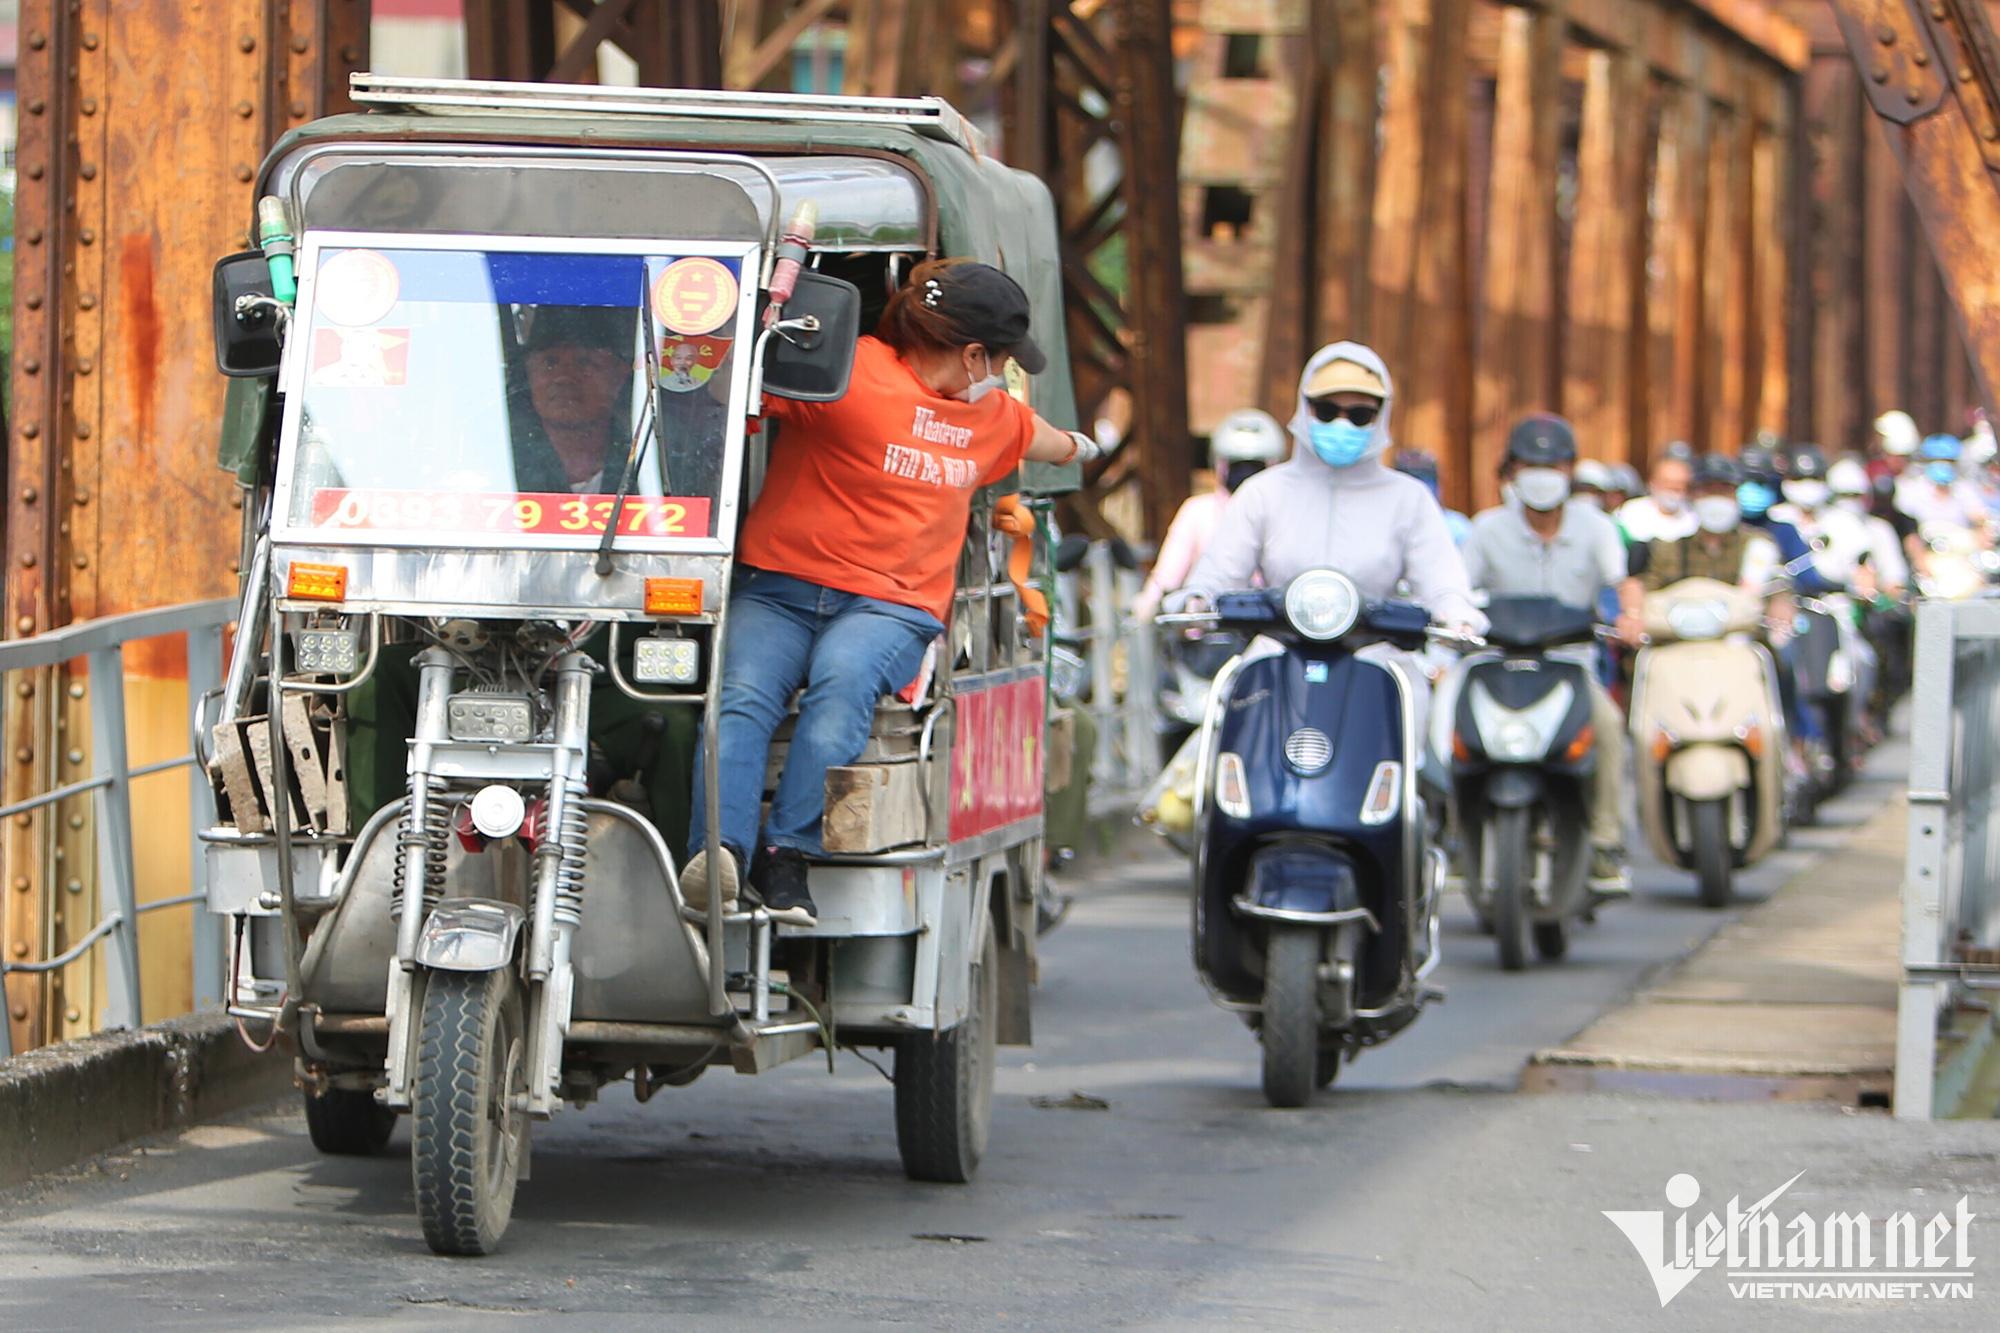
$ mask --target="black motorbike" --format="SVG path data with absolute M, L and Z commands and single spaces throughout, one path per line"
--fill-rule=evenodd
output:
M 1194 951 L 1197 970 L 1219 1004 L 1241 1015 L 1262 1039 L 1264 1093 L 1272 1106 L 1297 1107 L 1333 1081 L 1343 1060 L 1400 1032 L 1439 993 L 1426 982 L 1438 961 L 1438 905 L 1444 861 L 1432 848 L 1417 779 L 1420 716 L 1427 683 L 1395 653 L 1363 651 L 1372 647 L 1420 650 L 1430 632 L 1425 609 L 1405 602 L 1364 603 L 1351 580 L 1332 570 L 1303 573 L 1285 589 L 1223 594 L 1212 615 L 1162 617 L 1170 623 L 1203 623 L 1272 642 L 1274 650 L 1246 652 L 1217 676 L 1200 743 L 1194 858 Z
M 1510 972 L 1527 966 L 1529 936 L 1542 960 L 1559 960 L 1568 950 L 1572 927 L 1593 907 L 1588 883 L 1590 802 L 1597 761 L 1587 666 L 1549 656 L 1553 648 L 1596 641 L 1594 611 L 1541 596 L 1495 596 L 1487 606 L 1489 650 L 1464 658 L 1453 677 L 1456 700 L 1449 733 L 1453 822 L 1460 841 L 1468 898 L 1496 938 L 1501 966 Z

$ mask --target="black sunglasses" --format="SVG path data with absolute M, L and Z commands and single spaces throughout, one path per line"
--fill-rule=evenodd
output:
M 1342 406 L 1330 400 L 1313 400 L 1308 403 L 1313 416 L 1322 423 L 1329 423 L 1344 418 L 1357 427 L 1365 428 L 1371 425 L 1379 415 L 1380 409 L 1377 405 Z

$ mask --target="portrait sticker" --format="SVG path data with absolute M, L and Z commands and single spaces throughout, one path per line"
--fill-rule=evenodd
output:
M 728 354 L 732 340 L 723 338 L 668 335 L 661 340 L 658 352 L 660 387 L 670 392 L 689 392 L 705 386 Z
M 714 333 L 735 316 L 740 291 L 736 277 L 726 265 L 709 257 L 689 257 L 674 261 L 661 272 L 652 289 L 655 318 L 670 332 L 693 337 Z
M 314 387 L 384 388 L 401 386 L 407 383 L 410 331 L 406 329 L 363 328 L 353 329 L 315 328 L 309 368 L 309 384 Z

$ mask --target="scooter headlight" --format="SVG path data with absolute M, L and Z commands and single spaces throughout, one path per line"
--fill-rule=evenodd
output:
M 1333 570 L 1314 570 L 1301 575 L 1290 584 L 1285 595 L 1285 613 L 1296 631 L 1308 638 L 1320 641 L 1336 640 L 1352 628 L 1360 613 L 1361 599 L 1355 584 L 1348 577 Z
M 1666 620 L 1677 637 L 1684 640 L 1700 640 L 1720 638 L 1726 630 L 1729 622 L 1729 607 L 1724 601 L 1712 600 L 1682 602 L 1668 609 Z
M 1467 692 L 1471 717 L 1489 759 L 1501 763 L 1526 763 L 1541 760 L 1548 752 L 1573 703 L 1576 691 L 1568 680 L 1559 680 L 1552 689 L 1526 708 L 1515 710 L 1500 704 L 1483 681 L 1475 681 Z

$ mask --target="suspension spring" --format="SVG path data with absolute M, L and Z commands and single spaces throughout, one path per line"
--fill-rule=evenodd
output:
M 580 923 L 585 879 L 585 858 L 587 843 L 587 816 L 581 804 L 588 794 L 586 783 L 572 779 L 563 779 L 565 786 L 563 813 L 557 839 L 561 850 L 556 870 L 556 918 L 574 926 Z
M 432 799 L 427 778 L 414 773 L 410 778 L 409 803 L 399 824 L 394 865 L 396 891 L 390 898 L 392 919 L 400 919 L 403 901 L 400 890 L 410 858 L 414 855 L 422 857 L 423 898 L 425 915 L 435 908 L 443 896 L 451 812 L 446 802 Z

